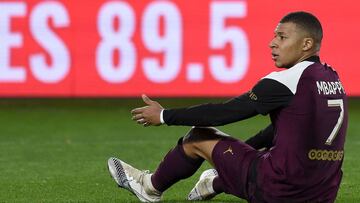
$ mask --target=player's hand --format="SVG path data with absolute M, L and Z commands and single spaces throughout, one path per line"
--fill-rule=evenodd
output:
M 136 121 L 137 123 L 142 125 L 146 127 L 147 126 L 154 125 L 152 126 L 157 126 L 161 125 L 160 116 L 161 112 L 164 108 L 157 102 L 152 100 L 144 94 L 142 96 L 143 101 L 148 105 L 143 107 L 133 109 L 131 112 L 132 116 L 132 120 Z

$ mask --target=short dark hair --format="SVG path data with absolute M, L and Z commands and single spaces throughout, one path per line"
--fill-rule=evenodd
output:
M 301 11 L 297 11 L 299 12 L 292 12 L 283 17 L 280 21 L 280 23 L 285 23 L 290 22 L 295 24 L 309 34 L 311 38 L 313 38 L 315 43 L 317 51 L 318 50 L 320 50 L 321 43 L 323 36 L 323 32 L 321 24 L 319 20 L 312 14 L 307 12 Z

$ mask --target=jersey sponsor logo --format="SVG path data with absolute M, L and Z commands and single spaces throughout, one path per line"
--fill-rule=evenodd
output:
M 256 101 L 258 99 L 255 93 L 251 91 L 249 91 L 248 94 L 250 99 Z
M 230 153 L 232 155 L 234 155 L 233 151 L 231 146 L 229 146 L 229 147 L 225 152 L 224 150 L 223 154 Z
M 319 95 L 323 94 L 324 95 L 330 95 L 341 94 L 345 94 L 345 91 L 340 81 L 316 81 L 316 83 Z
M 311 149 L 308 154 L 308 158 L 311 160 L 326 161 L 341 161 L 343 158 L 344 153 L 343 150 L 327 150 Z

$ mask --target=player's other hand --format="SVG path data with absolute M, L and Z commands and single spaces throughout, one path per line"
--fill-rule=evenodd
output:
M 131 112 L 132 116 L 132 120 L 136 121 L 137 123 L 142 125 L 146 127 L 151 125 L 156 126 L 161 125 L 160 116 L 161 112 L 164 108 L 157 102 L 152 100 L 144 94 L 142 96 L 143 101 L 148 105 L 143 107 L 133 109 Z

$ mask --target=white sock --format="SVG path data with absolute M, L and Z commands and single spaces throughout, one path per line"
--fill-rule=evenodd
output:
M 144 189 L 146 193 L 150 195 L 161 196 L 162 193 L 156 189 L 154 187 L 151 181 L 151 178 L 152 174 L 146 174 L 144 178 Z

